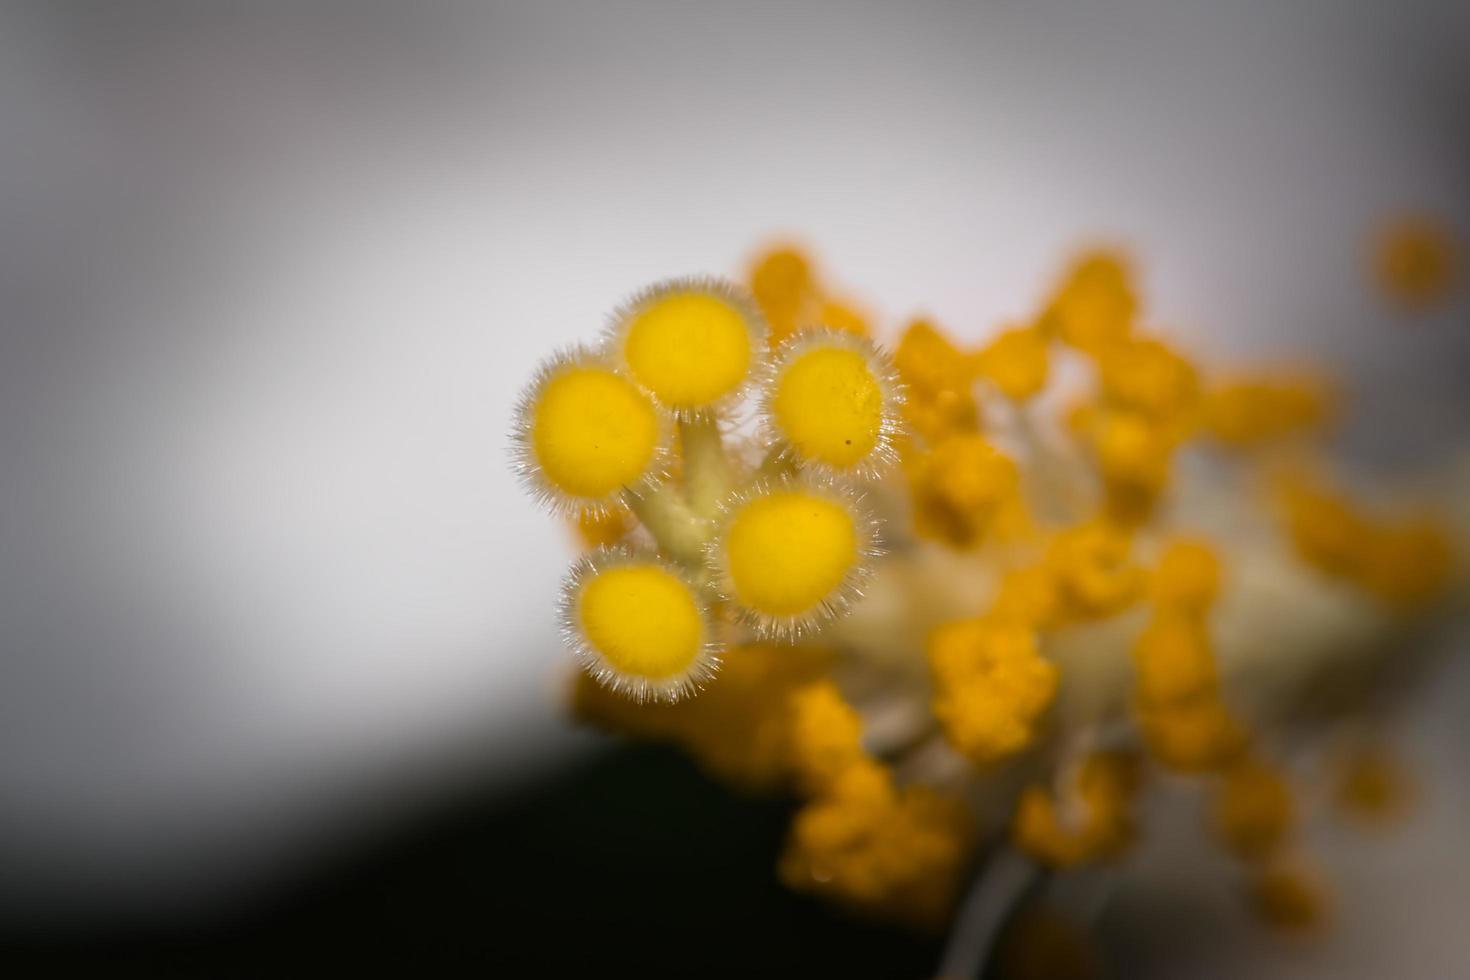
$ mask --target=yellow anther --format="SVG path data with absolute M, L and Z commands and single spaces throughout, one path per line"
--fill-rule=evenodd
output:
M 791 887 L 824 895 L 859 911 L 931 929 L 942 924 L 952 908 L 973 839 L 971 819 L 959 802 L 916 784 L 875 799 L 872 794 L 821 796 L 797 813 L 780 867 L 781 878 Z
M 1107 345 L 1098 351 L 1098 366 L 1102 390 L 1109 403 L 1158 419 L 1175 419 L 1194 408 L 1199 392 L 1197 372 L 1189 361 L 1158 339 L 1128 339 Z
M 1457 562 L 1451 535 L 1442 523 L 1429 516 L 1412 517 L 1394 522 L 1378 519 L 1360 510 L 1351 500 L 1299 476 L 1289 476 L 1280 484 L 1280 497 L 1289 535 L 1303 559 L 1326 573 L 1346 578 L 1391 606 L 1411 610 L 1439 598 L 1455 576 Z
M 972 359 L 967 357 L 929 321 L 916 320 L 906 329 L 894 354 L 894 364 L 906 389 L 904 414 L 911 430 L 924 439 L 933 442 L 952 432 L 971 431 L 978 426 L 978 411 L 972 389 L 974 378 Z
M 1043 326 L 1066 343 L 1085 351 L 1095 351 L 1127 336 L 1131 329 L 1137 306 L 1128 271 L 1120 255 L 1109 252 L 1093 252 L 1079 257 L 1068 270 L 1061 286 L 1048 306 L 1042 320 Z
M 1058 669 L 1039 654 L 1034 629 L 980 618 L 949 623 L 933 631 L 928 642 L 928 654 L 935 685 L 934 711 L 953 747 L 979 765 L 992 765 L 1028 747 L 1035 737 L 1040 718 L 1054 696 L 1058 680 Z
M 1376 527 L 1370 535 L 1365 557 L 1357 578 L 1362 587 L 1390 605 L 1407 610 L 1418 608 L 1441 597 L 1455 576 L 1457 564 L 1451 533 L 1440 521 L 1432 517 L 1419 517 Z
M 1453 230 L 1436 218 L 1426 215 L 1410 215 L 1389 223 L 1378 231 L 1374 254 L 1374 271 L 1378 285 L 1387 297 L 1406 309 L 1417 312 L 1429 310 L 1442 304 L 1453 295 L 1462 277 L 1463 255 Z
M 802 333 L 782 349 L 774 365 L 764 403 L 767 420 L 777 438 L 789 448 L 798 460 L 835 473 L 871 475 L 888 466 L 894 458 L 893 437 L 899 422 L 896 379 L 886 359 L 863 338 L 831 331 Z
M 910 457 L 907 467 L 913 500 L 915 529 L 920 536 L 936 538 L 959 548 L 972 547 L 980 542 L 1008 507 L 1019 505 L 1019 473 L 1015 463 L 977 433 L 955 433 L 940 440 L 931 451 Z
M 1161 608 L 1182 613 L 1203 614 L 1212 605 L 1220 590 L 1221 574 L 1220 561 L 1212 547 L 1204 540 L 1180 539 L 1170 543 L 1162 553 L 1151 580 L 1151 592 L 1153 600 Z
M 1037 566 L 1011 570 L 1004 575 L 991 606 L 987 618 L 995 622 L 1011 623 L 1038 629 L 1052 625 L 1057 613 L 1058 598 L 1055 585 L 1045 567 Z
M 1217 771 L 1238 757 L 1247 745 L 1246 732 L 1218 698 L 1206 696 L 1157 708 L 1141 707 L 1138 718 L 1145 741 L 1154 758 L 1166 767 L 1184 772 L 1200 772 Z
M 1231 767 L 1225 774 L 1213 807 L 1213 829 L 1225 847 L 1244 860 L 1261 860 L 1274 854 L 1285 842 L 1292 828 L 1294 818 L 1291 794 L 1282 775 L 1262 762 L 1247 760 Z
M 1057 587 L 1063 614 L 1074 619 L 1089 619 L 1109 616 L 1123 610 L 1136 601 L 1143 590 L 1144 574 L 1131 558 L 1131 539 L 1125 531 L 1106 522 L 1094 521 L 1063 531 L 1052 540 L 1046 555 L 1046 565 Z
M 583 352 L 547 364 L 525 395 L 519 408 L 515 435 L 517 458 L 534 492 L 553 505 L 569 511 L 597 510 L 613 501 L 618 491 L 654 476 L 661 460 L 666 431 L 654 404 L 625 377 Z
M 1294 861 L 1282 860 L 1256 874 L 1250 885 L 1250 895 L 1254 909 L 1266 923 L 1284 930 L 1296 932 L 1311 932 L 1321 927 L 1330 913 L 1328 896 L 1324 886 L 1316 876 Z
M 1087 758 L 1061 798 L 1055 798 L 1043 786 L 1033 785 L 1024 790 L 1018 802 L 1011 833 L 1016 846 L 1038 860 L 1054 867 L 1069 867 L 1116 858 L 1124 851 L 1134 836 L 1131 806 L 1138 784 L 1137 764 L 1131 757 L 1118 753 L 1098 753 Z
M 841 490 L 804 482 L 757 489 L 733 502 L 720 534 L 714 540 L 712 557 L 725 593 L 761 634 L 788 635 L 842 611 L 855 595 L 856 588 L 868 572 L 873 546 L 869 521 L 854 497 Z
M 1168 482 L 1173 445 L 1167 434 L 1155 422 L 1140 414 L 1129 411 L 1102 411 L 1094 419 L 1094 446 L 1100 472 L 1108 488 L 1148 503 L 1162 491 Z
M 1140 635 L 1133 648 L 1139 703 L 1146 709 L 1163 709 L 1214 696 L 1218 683 L 1214 659 L 1205 623 L 1193 616 L 1166 613 L 1155 618 Z
M 1412 781 L 1402 762 L 1384 746 L 1369 743 L 1353 746 L 1339 761 L 1335 794 L 1336 804 L 1352 816 L 1373 823 L 1385 823 L 1402 816 L 1410 806 L 1414 794 Z
M 862 718 L 842 697 L 835 685 L 829 681 L 818 681 L 796 690 L 790 697 L 792 759 L 795 772 L 808 792 L 815 793 L 831 786 L 843 772 L 866 758 L 861 742 Z
M 1309 375 L 1264 375 L 1225 381 L 1207 390 L 1202 399 L 1202 426 L 1213 438 L 1232 447 L 1245 448 L 1317 430 L 1330 420 L 1335 410 L 1335 396 L 1325 379 Z
M 602 511 L 592 510 L 579 512 L 573 522 L 579 540 L 585 548 L 609 547 L 621 542 L 633 528 L 634 522 L 631 514 L 624 506 L 618 505 Z
M 600 552 L 575 564 L 565 590 L 562 616 L 565 629 L 575 640 L 585 669 L 601 682 L 640 701 L 650 697 L 673 701 L 695 689 L 710 676 L 718 662 L 713 656 L 710 629 L 703 600 L 681 574 L 657 558 L 620 552 Z
M 676 280 L 650 288 L 616 317 L 614 344 L 633 379 L 662 404 L 680 415 L 712 409 L 739 392 L 762 355 L 764 327 L 748 300 L 734 287 L 712 280 Z
M 638 704 L 599 685 L 586 674 L 578 672 L 572 707 L 578 718 L 614 731 L 644 738 L 673 741 L 685 748 L 701 766 L 716 776 L 752 790 L 772 791 L 789 786 L 796 774 L 797 761 L 793 735 L 794 717 L 788 702 L 792 693 L 824 676 L 830 665 L 831 652 L 818 646 L 758 644 L 734 646 L 721 657 L 720 671 L 697 696 L 674 703 Z
M 791 247 L 778 247 L 760 255 L 752 267 L 750 277 L 751 291 L 769 325 L 771 342 L 779 342 L 807 324 L 817 307 L 818 294 L 810 260 L 800 251 Z
M 1046 338 L 1037 327 L 1023 327 L 1004 331 L 974 357 L 977 374 L 993 383 L 1006 397 L 1016 401 L 1025 401 L 1038 393 L 1046 383 L 1048 368 L 1048 350 Z
M 847 302 L 830 299 L 822 303 L 817 315 L 817 322 L 824 327 L 861 336 L 869 336 L 872 332 L 868 318 L 860 308 Z

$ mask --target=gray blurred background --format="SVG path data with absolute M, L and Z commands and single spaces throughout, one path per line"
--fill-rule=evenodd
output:
M 1206 2 L 1202 0 L 778 3 L 363 3 L 11 2 L 0 5 L 0 878 L 0 916 L 31 924 L 143 921 L 231 903 L 465 780 L 508 779 L 590 751 L 596 741 L 566 728 L 557 698 L 567 661 L 556 640 L 552 603 L 571 547 L 562 530 L 523 498 L 506 466 L 506 433 L 515 394 L 546 351 L 597 332 L 605 312 L 638 285 L 677 273 L 739 273 L 752 250 L 775 235 L 798 234 L 889 330 L 919 311 L 972 338 L 1031 310 L 1069 249 L 1098 239 L 1130 245 L 1142 266 L 1150 318 L 1214 359 L 1315 355 L 1358 383 L 1356 451 L 1385 463 L 1427 465 L 1466 440 L 1467 307 L 1405 325 L 1380 306 L 1364 276 L 1366 236 L 1383 216 L 1423 208 L 1470 229 L 1470 6 L 1454 2 Z M 1426 762 L 1437 792 L 1406 836 L 1332 855 L 1348 879 L 1392 893 L 1392 907 L 1353 905 L 1328 948 L 1286 956 L 1286 969 L 1324 976 L 1452 976 L 1470 964 L 1452 927 L 1470 914 L 1461 753 Z M 1447 676 L 1416 722 L 1422 745 L 1463 739 L 1464 669 Z

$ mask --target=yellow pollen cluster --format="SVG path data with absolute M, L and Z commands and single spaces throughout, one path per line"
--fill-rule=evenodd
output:
M 1194 780 L 1207 800 L 1206 832 L 1239 864 L 1246 900 L 1272 924 L 1301 929 L 1325 918 L 1326 890 L 1304 859 L 1308 826 L 1274 746 L 1321 728 L 1374 731 L 1381 675 L 1410 653 L 1398 639 L 1424 614 L 1449 610 L 1460 570 L 1458 528 L 1426 510 L 1370 508 L 1292 466 L 1312 459 L 1339 403 L 1333 383 L 1307 370 L 1218 373 L 1192 358 L 1145 316 L 1129 263 L 1111 250 L 1081 254 L 1037 304 L 1006 329 L 947 331 L 928 318 L 897 319 L 892 356 L 873 340 L 879 322 L 835 292 L 809 255 L 784 245 L 755 258 L 745 287 L 713 279 L 676 279 L 645 289 L 615 313 L 600 345 L 549 360 L 526 389 L 512 434 L 515 462 L 531 492 L 569 524 L 585 550 L 562 590 L 561 627 L 581 667 L 571 698 L 578 717 L 607 729 L 676 744 L 712 775 L 749 789 L 795 796 L 799 805 L 777 868 L 785 883 L 863 913 L 930 928 L 948 920 L 969 869 L 996 866 L 974 855 L 976 841 L 1001 830 L 1018 853 L 1006 861 L 1062 869 L 1118 860 L 1143 825 L 1144 779 Z M 1333 783 L 1336 804 L 1355 816 L 1402 813 L 1408 791 L 1402 767 L 1377 744 L 1356 742 Z M 1428 282 L 1418 258 L 1395 275 Z M 1345 583 L 1377 601 L 1357 603 Z
M 796 815 L 779 869 L 782 877 L 791 887 L 827 895 L 860 911 L 927 927 L 938 925 L 954 900 L 960 873 L 972 847 L 973 823 L 960 802 L 920 785 L 898 786 L 888 769 L 871 758 L 861 746 L 861 720 L 830 682 L 819 682 L 795 693 L 790 703 L 796 716 L 794 749 L 810 800 Z
M 1013 522 L 1020 516 L 1019 473 L 1016 463 L 977 433 L 956 433 L 942 439 L 928 452 L 911 451 L 906 461 L 912 496 L 916 533 L 961 548 L 973 547 L 1009 518 Z
M 1046 385 L 1049 360 L 1047 339 L 1037 327 L 1022 327 L 1005 331 L 975 355 L 976 374 L 993 384 L 1000 392 L 1013 401 L 1023 402 L 1039 393 Z
M 1443 305 L 1454 294 L 1463 276 L 1463 252 L 1452 229 L 1434 217 L 1425 215 L 1407 215 L 1386 224 L 1377 231 L 1373 257 L 1374 270 L 1379 288 L 1388 299 L 1404 309 L 1413 312 L 1425 312 Z
M 835 297 L 820 281 L 809 259 L 796 248 L 779 247 L 758 256 L 750 272 L 750 289 L 769 326 L 771 343 L 779 343 L 800 331 L 820 326 L 865 336 L 871 332 L 866 316 L 851 303 Z
M 1207 618 L 1221 586 L 1219 563 L 1211 547 L 1200 540 L 1175 540 L 1162 554 L 1152 580 L 1153 618 L 1134 642 L 1133 657 L 1136 676 L 1135 708 L 1146 745 L 1161 766 L 1184 772 L 1213 772 L 1235 760 L 1246 747 L 1246 732 L 1222 699 Z
M 610 730 L 678 744 L 713 775 L 750 790 L 773 791 L 790 787 L 796 778 L 796 714 L 789 706 L 792 693 L 824 677 L 831 666 L 831 651 L 821 647 L 755 643 L 736 646 L 725 653 L 720 672 L 697 697 L 678 701 L 638 704 L 596 682 L 588 674 L 578 673 L 572 703 L 577 717 Z
M 1341 759 L 1335 790 L 1335 803 L 1351 816 L 1365 822 L 1383 824 L 1404 816 L 1413 798 L 1412 782 L 1403 764 L 1385 745 L 1369 742 L 1352 746 Z
M 1131 283 L 1131 275 L 1122 256 L 1114 252 L 1098 251 L 1083 254 L 1071 265 L 1043 314 L 1042 323 L 1044 328 L 1064 342 L 1083 351 L 1094 351 L 1127 337 L 1132 328 L 1138 305 Z
M 1046 551 L 1045 564 L 1055 584 L 1060 607 L 1066 617 L 1074 619 L 1093 619 L 1113 615 L 1132 605 L 1142 594 L 1146 581 L 1143 570 L 1132 560 L 1130 535 L 1126 530 L 1105 521 L 1093 521 L 1065 530 L 1054 537 Z
M 1122 854 L 1133 839 L 1132 803 L 1137 793 L 1140 776 L 1137 760 L 1119 752 L 1100 752 L 1084 758 L 1073 779 L 1056 797 L 1041 785 L 1029 785 L 1020 796 L 1012 828 L 1012 839 L 1018 848 L 1049 867 L 1066 868 L 1113 859 Z
M 951 622 L 937 629 L 928 640 L 928 656 L 935 688 L 933 710 L 952 746 L 978 765 L 991 765 L 1028 747 L 1036 737 L 1036 726 L 1054 695 L 1058 680 L 1058 669 L 1040 656 L 1035 632 L 1029 625 L 980 619 Z
M 1252 880 L 1249 893 L 1260 917 L 1270 925 L 1289 931 L 1310 932 L 1322 926 L 1330 911 L 1326 893 L 1316 876 L 1296 862 L 1285 861 L 1265 869 Z
M 1266 374 L 1259 376 L 1237 377 L 1219 382 L 1204 392 L 1201 404 L 1201 426 L 1211 437 L 1228 446 L 1241 449 L 1257 447 L 1319 430 L 1332 419 L 1335 409 L 1335 399 L 1330 387 L 1323 379 L 1309 375 Z
M 1215 833 L 1230 851 L 1245 860 L 1261 860 L 1270 856 L 1280 848 L 1293 826 L 1294 810 L 1291 796 L 1283 776 L 1260 761 L 1246 760 L 1225 773 L 1214 808 Z
M 979 413 L 973 389 L 975 375 L 973 360 L 962 352 L 929 321 L 916 319 L 905 331 L 894 354 L 894 363 L 906 392 L 904 415 L 913 436 L 931 443 L 939 441 L 948 433 L 974 431 L 979 423 Z
M 1279 488 L 1280 505 L 1291 539 L 1302 559 L 1327 574 L 1341 577 L 1394 608 L 1412 611 L 1441 597 L 1455 575 L 1457 559 L 1450 532 L 1441 519 L 1425 514 L 1386 519 L 1369 513 L 1344 496 L 1311 479 L 1296 475 L 1284 478 Z

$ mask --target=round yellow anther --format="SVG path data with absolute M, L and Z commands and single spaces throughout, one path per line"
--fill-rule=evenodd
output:
M 654 560 L 635 560 L 600 567 L 591 562 L 574 576 L 567 612 L 571 625 L 580 639 L 588 668 L 602 681 L 642 698 L 649 694 L 677 697 L 688 685 L 691 675 L 702 661 L 708 635 L 703 605 L 689 584 L 673 571 Z
M 770 423 L 801 460 L 848 472 L 865 464 L 872 464 L 889 449 L 886 431 L 894 425 L 890 384 L 873 351 L 860 339 L 830 334 L 816 334 L 801 338 L 780 361 L 772 380 L 767 402 Z
M 850 505 L 833 494 L 807 487 L 787 487 L 756 495 L 736 505 L 725 529 L 720 554 L 728 591 L 735 602 L 757 617 L 761 624 L 779 631 L 825 615 L 842 597 L 843 587 L 860 571 L 864 552 L 863 534 Z
M 675 284 L 658 288 L 634 304 L 620 326 L 620 350 L 632 376 L 661 403 L 681 413 L 706 409 L 737 392 L 750 374 L 758 356 L 759 332 L 753 328 L 750 313 L 739 304 L 734 293 L 710 286 Z
M 632 383 L 606 366 L 573 362 L 550 372 L 529 397 L 526 414 L 529 455 L 540 477 L 551 491 L 581 503 L 596 502 L 645 477 L 657 460 L 662 432 L 656 406 Z

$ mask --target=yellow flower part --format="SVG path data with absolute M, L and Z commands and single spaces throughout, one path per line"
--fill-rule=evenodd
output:
M 949 623 L 936 629 L 929 638 L 927 649 L 935 689 L 934 712 L 953 748 L 980 766 L 990 766 L 1023 750 L 1034 741 L 1040 718 L 1054 697 L 1058 681 L 1058 668 L 1040 655 L 1033 629 L 980 618 Z
M 1127 336 L 1131 330 L 1138 304 L 1130 281 L 1131 276 L 1121 255 L 1113 252 L 1098 251 L 1081 255 L 1068 270 L 1061 286 L 1050 302 L 1042 318 L 1043 327 L 1066 343 L 1083 351 L 1096 351 Z
M 514 439 L 516 460 L 533 493 L 549 504 L 568 512 L 597 511 L 614 502 L 620 490 L 646 481 L 658 473 L 666 440 L 666 429 L 654 404 L 630 381 L 584 351 L 550 361 L 523 397 L 518 412 Z
M 959 350 L 933 323 L 922 319 L 913 321 L 906 329 L 894 354 L 894 363 L 906 391 L 904 414 L 911 431 L 929 442 L 934 442 L 953 432 L 972 431 L 978 426 L 978 410 L 972 389 L 974 378 L 972 360 Z
M 818 301 L 818 290 L 809 258 L 797 248 L 782 246 L 768 251 L 758 257 L 751 269 L 749 280 L 753 296 L 769 326 L 771 342 L 780 342 L 806 324 L 812 317 Z
M 575 519 L 574 526 L 579 541 L 587 548 L 610 547 L 619 543 L 630 533 L 634 525 L 633 517 L 626 507 L 620 505 L 602 510 L 588 510 L 578 513 Z
M 789 698 L 791 722 L 791 751 L 793 768 L 808 792 L 815 793 L 832 786 L 846 770 L 867 758 L 861 743 L 863 719 L 843 698 L 834 683 L 820 680 L 797 690 Z
M 688 751 L 701 766 L 715 776 L 751 790 L 772 791 L 788 786 L 797 774 L 795 716 L 789 705 L 793 693 L 825 675 L 832 657 L 826 648 L 755 643 L 732 647 L 722 657 L 720 671 L 698 696 L 673 703 L 637 704 L 605 688 L 580 671 L 573 692 L 573 711 L 580 720 L 611 730 L 644 738 L 676 742 Z
M 1202 428 L 1214 439 L 1232 448 L 1243 449 L 1319 430 L 1332 419 L 1336 406 L 1336 399 L 1328 383 L 1322 378 L 1305 374 L 1283 375 L 1237 378 L 1220 382 L 1205 390 L 1201 402 Z
M 1323 926 L 1330 913 L 1328 894 L 1320 880 L 1297 862 L 1282 860 L 1259 872 L 1253 877 L 1249 888 L 1251 900 L 1257 914 L 1268 924 L 1291 932 L 1312 932 Z
M 1426 515 L 1389 522 L 1365 513 L 1349 499 L 1297 474 L 1283 478 L 1278 488 L 1287 531 L 1300 557 L 1323 572 L 1347 579 L 1392 607 L 1410 611 L 1434 601 L 1446 591 L 1458 568 L 1450 531 L 1439 521 Z
M 1218 683 L 1215 663 L 1207 630 L 1203 622 L 1195 617 L 1175 613 L 1157 616 L 1140 635 L 1132 650 L 1137 676 L 1137 691 L 1140 705 L 1147 709 L 1166 708 L 1214 696 Z
M 1009 623 L 1042 630 L 1053 624 L 1057 614 L 1058 600 L 1055 585 L 1045 566 L 1035 566 L 1009 570 L 1003 577 L 987 616 L 991 621 Z
M 1421 517 L 1378 526 L 1370 535 L 1364 558 L 1356 579 L 1363 588 L 1388 604 L 1400 609 L 1411 610 L 1427 605 L 1442 596 L 1455 576 L 1457 562 L 1450 531 L 1434 517 Z
M 1152 338 L 1131 338 L 1104 346 L 1096 353 L 1103 396 L 1111 403 L 1156 419 L 1177 418 L 1195 408 L 1199 392 L 1198 372 L 1187 359 L 1160 340 Z
M 1334 797 L 1336 804 L 1349 815 L 1371 823 L 1386 823 L 1403 816 L 1410 806 L 1414 795 L 1412 781 L 1402 762 L 1383 745 L 1369 743 L 1354 746 L 1339 759 Z
M 1290 474 L 1279 483 L 1279 495 L 1291 539 L 1301 557 L 1310 564 L 1329 574 L 1350 576 L 1359 568 L 1372 530 L 1369 523 L 1348 500 L 1305 478 Z
M 839 612 L 855 597 L 856 590 L 868 573 L 874 550 L 869 520 L 851 492 L 807 482 L 796 482 L 756 488 L 732 502 L 722 528 L 712 543 L 712 559 L 726 596 L 737 605 L 742 615 L 763 635 L 790 635 Z
M 991 382 L 1007 397 L 1015 401 L 1024 401 L 1034 396 L 1045 386 L 1048 369 L 1048 347 L 1046 338 L 1037 327 L 1021 327 L 1002 332 L 975 356 L 975 366 L 979 376 Z
M 1137 791 L 1139 778 L 1136 760 L 1124 753 L 1104 752 L 1091 755 L 1080 766 L 1075 780 L 1062 798 L 1056 799 L 1041 785 L 1031 785 L 1021 793 L 1012 826 L 1012 840 L 1019 849 L 1048 866 L 1064 868 L 1113 859 L 1125 850 L 1133 838 L 1132 802 Z
M 872 333 L 868 318 L 857 306 L 838 300 L 828 299 L 821 305 L 817 317 L 817 322 L 826 328 L 862 336 L 868 336 Z
M 564 593 L 562 620 L 568 635 L 574 638 L 585 670 L 602 683 L 640 701 L 650 698 L 676 700 L 698 688 L 719 663 L 712 653 L 712 639 L 704 604 L 693 586 L 676 569 L 654 556 L 641 556 L 629 551 L 604 551 L 582 560 L 573 568 Z
M 941 540 L 957 548 L 968 548 L 979 544 L 1008 508 L 1019 504 L 1019 473 L 1015 462 L 977 433 L 955 433 L 942 439 L 929 451 L 911 456 L 907 468 L 913 501 L 915 530 L 919 536 Z
M 1294 820 L 1292 797 L 1284 779 L 1279 772 L 1259 761 L 1245 760 L 1229 769 L 1225 774 L 1214 802 L 1212 820 L 1215 834 L 1225 847 L 1241 859 L 1255 861 L 1265 859 L 1279 850 L 1291 832 Z
M 918 784 L 897 790 L 881 771 L 859 766 L 845 782 L 856 787 L 814 799 L 796 815 L 779 868 L 782 879 L 793 888 L 826 896 L 859 912 L 930 929 L 941 926 L 954 904 L 974 839 L 972 820 L 961 803 Z
M 1455 292 L 1463 273 L 1463 257 L 1453 229 L 1429 215 L 1409 215 L 1386 224 L 1377 233 L 1374 251 L 1374 274 L 1379 287 L 1385 296 L 1407 310 L 1423 312 L 1444 304 Z
M 1101 475 L 1109 489 L 1138 496 L 1149 503 L 1163 490 L 1169 479 L 1173 444 L 1164 431 L 1151 420 L 1137 412 L 1104 410 L 1093 416 L 1093 445 Z
M 1141 707 L 1138 720 L 1145 743 L 1153 756 L 1162 766 L 1182 772 L 1210 772 L 1219 770 L 1238 757 L 1247 745 L 1246 732 L 1217 696 L 1204 696 L 1160 707 Z
M 1163 609 L 1181 613 L 1202 615 L 1210 608 L 1219 593 L 1222 573 L 1220 561 L 1211 545 L 1203 539 L 1177 539 L 1169 543 L 1161 555 L 1151 580 L 1151 595 L 1154 602 Z
M 1144 586 L 1144 573 L 1131 557 L 1131 539 L 1126 531 L 1105 522 L 1093 521 L 1062 531 L 1052 540 L 1045 556 L 1046 565 L 1057 587 L 1061 610 L 1067 618 L 1084 620 L 1110 616 L 1130 606 L 1139 598 Z
M 679 747 L 710 774 L 747 788 L 797 795 L 801 803 L 778 866 L 785 883 L 865 913 L 932 926 L 946 923 L 963 875 L 997 870 L 968 862 L 977 836 L 1006 825 L 1015 847 L 1052 868 L 1083 866 L 1120 856 L 1134 836 L 1140 768 L 1205 777 L 1207 832 L 1231 853 L 1258 909 L 1275 922 L 1300 926 L 1322 918 L 1322 890 L 1295 860 L 1299 815 L 1283 774 L 1260 756 L 1260 747 L 1309 735 L 1313 726 L 1369 721 L 1419 613 L 1457 584 L 1461 529 L 1423 512 L 1369 508 L 1304 469 L 1272 483 L 1274 468 L 1316 447 L 1278 442 L 1320 429 L 1334 408 L 1334 392 L 1308 373 L 1219 374 L 1201 370 L 1162 338 L 1141 332 L 1132 275 L 1118 254 L 1096 251 L 1073 262 L 1037 317 L 967 350 L 926 319 L 909 322 L 889 362 L 870 339 L 866 313 L 836 298 L 800 250 L 773 248 L 750 268 L 751 296 L 716 280 L 675 280 L 650 288 L 615 314 L 601 347 L 556 358 L 541 370 L 519 404 L 513 448 L 518 472 L 593 551 L 574 563 L 559 609 L 564 635 L 579 661 L 573 708 L 584 721 Z M 1383 752 L 1359 741 L 1331 787 L 1348 811 L 1386 816 L 1404 803 L 1405 777 Z M 978 882 L 945 962 L 955 965 L 988 916 L 991 882 Z M 894 523 L 895 555 L 879 554 L 875 513 Z M 1213 541 L 1178 530 L 1192 520 L 1230 536 Z M 1423 290 L 1424 265 L 1400 262 Z M 1226 556 L 1251 575 L 1223 576 Z M 987 808 L 970 816 L 958 798 Z
M 776 358 L 763 403 L 766 419 L 776 436 L 801 462 L 831 473 L 873 476 L 891 464 L 896 455 L 892 441 L 899 422 L 896 379 L 887 361 L 866 339 L 829 330 L 802 333 L 787 343 Z
M 711 409 L 739 393 L 762 356 L 765 329 L 750 303 L 734 286 L 713 280 L 675 280 L 655 286 L 638 297 L 615 319 L 615 345 L 632 378 L 662 404 L 680 415 Z

